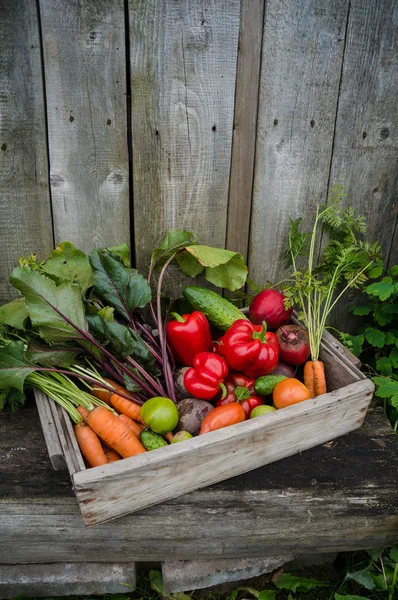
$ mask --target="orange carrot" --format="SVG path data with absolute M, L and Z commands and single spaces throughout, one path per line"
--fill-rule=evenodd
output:
M 111 403 L 114 408 L 120 413 L 122 413 L 127 416 L 134 420 L 141 422 L 140 413 L 140 406 L 129 400 L 115 393 L 111 397 Z
M 81 405 L 77 407 L 77 409 L 79 413 L 82 417 L 85 422 L 87 422 L 87 418 L 89 414 L 89 412 L 86 408 Z
M 91 467 L 100 466 L 108 463 L 108 460 L 103 449 L 100 441 L 96 433 L 84 422 L 79 422 L 74 427 L 75 435 L 80 449 L 83 455 Z
M 146 451 L 139 440 L 129 428 L 116 416 L 104 407 L 98 406 L 89 412 L 87 419 L 88 424 L 109 447 L 115 450 L 124 458 L 136 455 Z
M 304 367 L 304 383 L 306 387 L 310 390 L 311 396 L 313 398 L 319 395 L 326 393 L 326 382 L 324 369 L 324 365 L 323 361 L 315 360 L 316 361 L 308 360 Z
M 103 448 L 108 463 L 112 463 L 121 460 L 121 456 L 114 450 L 105 446 Z
M 173 438 L 174 437 L 172 432 L 169 432 L 165 434 L 164 433 L 162 437 L 170 443 L 171 443 L 171 442 Z
M 132 432 L 138 437 L 143 429 L 144 429 L 144 425 L 136 423 L 134 420 L 122 413 L 120 414 L 119 415 L 119 419 L 123 421 Z
M 105 402 L 109 405 L 111 405 L 111 397 L 114 392 L 106 389 L 102 387 L 101 388 L 100 384 L 92 386 L 91 394 L 97 398 Z M 106 383 L 111 387 L 115 389 L 124 393 L 128 394 L 128 391 L 120 384 L 108 378 L 103 378 Z

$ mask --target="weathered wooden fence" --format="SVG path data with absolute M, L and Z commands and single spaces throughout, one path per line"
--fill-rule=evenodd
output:
M 305 224 L 312 221 L 315 203 L 326 200 L 331 183 L 340 181 L 348 193 L 349 202 L 369 218 L 369 239 L 381 241 L 387 265 L 398 261 L 398 101 L 398 0 L 143 0 L 0 0 L 0 300 L 5 301 L 13 294 L 7 280 L 17 257 L 34 251 L 43 257 L 59 242 L 69 239 L 84 250 L 124 241 L 131 243 L 138 268 L 146 267 L 151 250 L 168 228 L 184 228 L 197 232 L 203 242 L 240 250 L 248 261 L 251 277 L 258 282 L 280 279 L 288 216 L 303 216 Z

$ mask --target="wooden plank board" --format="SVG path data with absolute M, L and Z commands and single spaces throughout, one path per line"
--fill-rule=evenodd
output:
M 387 422 L 381 408 L 370 408 L 364 424 L 359 430 L 326 444 L 223 482 L 111 522 L 88 528 L 84 526 L 77 502 L 72 493 L 69 474 L 52 470 L 34 404 L 29 404 L 17 414 L 0 412 L 0 564 L 71 562 L 117 562 L 213 559 L 298 553 L 327 552 L 391 546 L 398 540 L 398 491 L 394 475 L 398 467 L 398 439 Z M 16 438 L 24 442 L 15 444 Z
M 258 101 L 264 10 L 264 0 L 241 0 L 241 22 L 239 36 L 233 132 L 227 227 L 226 248 L 240 252 L 247 261 L 248 250 L 255 152 Z
M 4 0 L 1 5 L 0 34 L 0 180 L 1 184 L 0 207 L 0 237 L 2 245 L 0 260 L 0 305 L 18 295 L 8 282 L 9 275 L 16 264 L 19 256 L 35 252 L 43 258 L 50 253 L 53 247 L 53 238 L 48 176 L 47 147 L 39 30 L 36 8 L 36 3 L 28 0 Z
M 86 525 L 94 525 L 130 513 L 229 478 L 292 455 L 345 434 L 361 426 L 375 386 L 370 380 L 365 379 L 338 390 L 266 415 L 194 438 L 185 444 L 181 443 L 110 464 L 75 473 L 73 477 L 74 488 Z
M 125 36 L 123 0 L 72 0 L 65 3 L 58 0 L 41 0 L 40 5 L 48 115 L 48 127 L 55 240 L 57 244 L 65 240 L 72 241 L 84 251 L 120 242 L 130 242 L 129 217 L 129 187 L 127 134 Z
M 261 285 L 268 279 L 274 282 L 280 281 L 285 274 L 282 255 L 287 243 L 288 217 L 303 217 L 304 231 L 313 221 L 315 204 L 326 199 L 343 51 L 348 5 L 348 0 L 320 3 L 316 0 L 270 0 L 266 2 L 263 44 L 259 110 L 250 240 L 249 265 L 251 278 Z
M 366 215 L 368 222 L 367 241 L 380 241 L 386 259 L 392 264 L 398 263 L 398 240 L 397 233 L 398 205 L 397 201 L 398 183 L 396 172 L 398 157 L 398 105 L 397 101 L 398 71 L 396 36 L 398 24 L 398 3 L 394 0 L 369 1 L 353 0 L 350 8 L 336 126 L 330 182 L 339 181 L 343 185 L 348 196 L 346 201 L 359 212 Z M 345 315 L 346 324 L 351 316 Z
M 43 433 L 50 460 L 52 465 L 55 470 L 65 470 L 67 467 L 62 447 L 60 441 L 53 414 L 51 407 L 51 402 L 48 397 L 40 389 L 35 389 L 34 395 L 39 416 L 42 425 Z
M 138 269 L 144 269 L 149 264 L 150 252 L 160 241 L 167 230 L 182 228 L 198 233 L 201 242 L 223 247 L 225 243 L 233 116 L 240 9 L 240 0 L 220 0 L 214 4 L 206 1 L 186 2 L 173 0 L 137 2 L 130 0 L 129 6 L 131 74 L 134 212 L 135 247 Z
M 29 597 L 38 596 L 59 596 L 74 595 L 127 593 L 135 590 L 136 572 L 134 563 L 84 563 L 66 563 L 19 565 L 0 565 L 0 598 L 6 599 L 20 594 Z

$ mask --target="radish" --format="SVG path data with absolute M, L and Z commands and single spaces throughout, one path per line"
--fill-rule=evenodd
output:
M 294 366 L 302 364 L 307 361 L 310 355 L 310 349 L 308 332 L 298 325 L 290 324 L 279 328 L 276 332 L 279 348 L 279 356 L 283 362 Z
M 279 291 L 272 289 L 265 289 L 253 298 L 249 308 L 249 319 L 255 324 L 261 324 L 265 320 L 269 330 L 274 330 L 287 323 L 290 319 L 293 312 L 292 308 L 287 311 L 284 307 L 284 295 Z

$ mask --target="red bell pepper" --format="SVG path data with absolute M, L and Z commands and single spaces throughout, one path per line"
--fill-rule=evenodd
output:
M 192 366 L 195 355 L 201 352 L 210 352 L 212 349 L 212 340 L 209 323 L 206 316 L 201 312 L 195 311 L 191 314 L 185 314 L 181 316 L 176 313 L 172 313 L 175 319 L 167 323 L 167 338 L 173 354 L 177 362 L 181 363 L 187 366 Z
M 248 376 L 254 378 L 272 373 L 276 369 L 278 362 L 279 349 L 276 334 L 266 331 L 266 322 L 261 325 L 254 325 L 249 320 L 238 320 L 228 329 L 219 342 L 217 352 L 224 357 L 229 367 L 235 370 L 243 372 Z
M 201 352 L 195 356 L 193 363 L 193 368 L 188 368 L 185 373 L 183 379 L 183 383 L 186 390 L 189 394 L 196 398 L 206 400 L 212 400 L 220 389 L 225 391 L 223 383 L 228 373 L 228 367 L 226 361 L 220 356 L 212 352 Z
M 217 397 L 215 404 L 216 407 L 225 405 L 234 402 L 239 402 L 245 411 L 246 419 L 248 419 L 252 410 L 257 406 L 265 404 L 263 398 L 256 393 L 254 389 L 255 379 L 250 378 L 241 373 L 230 373 L 224 383 L 227 393 L 223 399 L 220 391 Z

